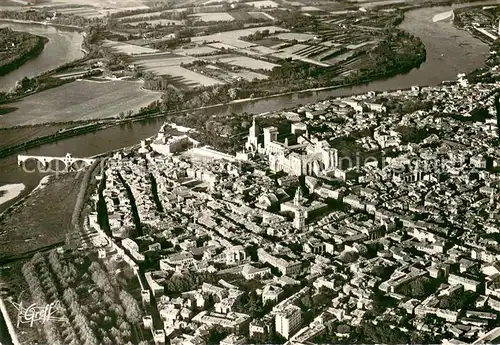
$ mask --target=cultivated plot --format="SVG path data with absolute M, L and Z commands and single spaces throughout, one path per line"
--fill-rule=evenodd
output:
M 295 40 L 299 42 L 303 42 L 308 41 L 314 39 L 315 35 L 311 34 L 301 33 L 293 33 L 288 32 L 284 33 L 280 33 L 274 36 L 282 40 L 285 40 L 290 41 Z
M 183 88 L 191 88 L 199 86 L 210 86 L 214 85 L 223 84 L 223 82 L 215 79 L 187 69 L 183 67 L 179 66 L 169 66 L 161 69 L 162 73 L 160 74 L 167 77 L 171 83 L 175 86 Z
M 119 117 L 119 112 L 136 111 L 160 98 L 160 93 L 142 89 L 142 82 L 118 81 L 104 81 L 80 80 L 26 97 L 19 101 L 11 104 L 18 109 L 0 118 L 0 128 L 6 128 L 16 126 L 31 125 L 58 122 L 65 122 Z
M 165 19 L 156 19 L 144 20 L 138 19 L 138 21 L 130 22 L 126 23 L 132 26 L 136 26 L 142 23 L 146 23 L 150 25 L 157 26 L 179 26 L 184 24 L 183 21 L 179 20 Z
M 235 19 L 235 18 L 228 13 L 224 12 L 216 12 L 212 13 L 201 13 L 190 15 L 188 16 L 193 19 L 204 22 L 214 22 L 227 21 L 227 22 L 236 20 Z
M 164 71 L 161 70 L 162 67 L 178 66 L 182 63 L 188 64 L 193 62 L 197 59 L 187 56 L 184 56 L 176 54 L 170 53 L 158 53 L 156 54 L 146 54 L 138 56 L 133 57 L 132 61 L 148 70 L 154 69 L 154 72 L 162 75 Z
M 163 13 L 162 11 L 159 11 L 155 12 L 151 12 L 138 14 L 125 16 L 121 17 L 120 20 L 126 19 L 129 20 L 136 20 L 134 19 L 140 20 L 145 18 L 149 18 L 158 17 Z
M 134 63 L 140 66 L 146 71 L 162 76 L 166 76 L 173 85 L 183 88 L 189 88 L 202 85 L 206 86 L 219 84 L 223 83 L 220 81 L 182 67 L 181 68 L 181 63 L 188 64 L 196 61 L 196 59 L 188 56 L 184 56 L 170 53 L 159 53 L 161 54 L 141 55 L 134 59 Z
M 270 0 L 261 0 L 263 1 L 258 1 L 248 2 L 245 4 L 259 8 L 275 8 L 279 7 L 278 3 L 275 2 Z
M 120 0 L 118 4 L 116 0 L 47 0 L 39 4 L 40 7 L 44 6 L 55 5 L 70 5 L 72 6 L 77 5 L 90 6 L 98 8 L 103 8 L 111 10 L 113 9 L 123 11 L 127 10 L 144 9 L 148 9 L 149 7 L 145 5 L 146 1 L 140 0 Z
M 127 43 L 107 40 L 103 40 L 103 46 L 106 47 L 110 48 L 117 52 L 129 55 L 133 55 L 153 53 L 158 52 L 158 50 L 150 48 L 133 45 Z
M 210 0 L 203 2 L 203 5 L 207 5 L 220 3 L 220 0 Z M 230 3 L 239 2 L 239 0 L 229 0 L 226 2 Z
M 256 70 L 271 70 L 275 67 L 279 66 L 279 65 L 265 61 L 259 60 L 244 56 L 232 56 L 222 56 L 216 57 L 220 62 L 240 67 L 245 68 Z
M 210 47 L 208 46 L 198 46 L 200 47 L 195 47 L 183 49 L 178 49 L 174 51 L 174 53 L 182 55 L 188 55 L 193 56 L 211 54 L 216 52 L 219 50 Z
M 304 6 L 299 9 L 303 12 L 322 12 L 323 10 L 317 7 L 313 6 Z
M 248 81 L 252 81 L 256 79 L 259 80 L 264 80 L 268 78 L 266 75 L 250 71 L 242 70 L 238 71 L 232 71 L 227 73 L 236 79 L 240 78 Z
M 103 17 L 107 14 L 105 10 L 100 10 L 93 7 L 77 7 L 73 8 L 55 8 L 58 13 L 69 15 L 75 15 L 87 18 L 96 18 Z
M 255 45 L 254 43 L 243 41 L 238 38 L 243 37 L 253 34 L 258 31 L 269 30 L 270 33 L 281 32 L 288 32 L 289 30 L 280 27 L 274 26 L 266 26 L 262 27 L 244 29 L 228 31 L 210 35 L 201 36 L 193 37 L 192 40 L 194 42 L 219 42 L 231 47 L 234 49 L 247 48 Z
M 265 12 L 248 12 L 248 13 L 251 17 L 255 19 L 266 20 L 275 20 L 275 18 L 269 14 Z

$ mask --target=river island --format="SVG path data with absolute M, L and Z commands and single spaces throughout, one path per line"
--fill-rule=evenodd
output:
M 23 64 L 30 59 L 37 56 L 44 48 L 44 45 L 48 42 L 47 38 L 34 35 L 24 32 L 14 31 L 8 28 L 0 28 L 0 76 L 5 75 Z

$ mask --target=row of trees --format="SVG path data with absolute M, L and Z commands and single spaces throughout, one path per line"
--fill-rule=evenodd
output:
M 133 331 L 132 325 L 140 323 L 142 316 L 142 311 L 137 302 L 128 292 L 122 290 L 115 276 L 109 275 L 98 262 L 89 263 L 88 257 L 76 257 L 65 258 L 53 250 L 47 255 L 37 254 L 23 266 L 23 274 L 29 286 L 34 302 L 40 305 L 58 300 L 62 302 L 61 316 L 66 316 L 70 322 L 55 325 L 49 322 L 44 325 L 45 334 L 49 344 L 92 345 L 132 344 L 132 340 L 137 338 Z
M 56 251 L 51 251 L 48 256 L 48 261 L 50 265 L 52 270 L 55 274 L 59 283 L 63 289 L 67 288 L 77 279 L 78 275 L 78 271 L 73 263 L 69 262 L 63 266 L 60 261 L 59 256 Z
M 30 262 L 28 262 L 23 266 L 22 270 L 24 277 L 28 284 L 32 296 L 33 302 L 40 306 L 53 302 L 58 296 L 58 290 L 47 267 L 44 255 L 37 253 Z M 80 318 L 76 318 L 77 314 L 73 314 L 67 310 L 65 305 L 62 305 L 62 310 L 59 311 L 61 315 L 70 319 L 70 323 L 61 323 L 56 325 L 53 321 L 48 321 L 43 324 L 43 329 L 47 340 L 50 344 L 59 345 L 66 343 L 73 345 L 83 344 L 76 333 L 81 332 L 86 335 L 85 330 L 85 325 L 81 322 Z M 98 345 L 97 341 L 92 343 L 92 337 L 89 337 L 90 341 L 84 345 Z
M 259 30 L 255 31 L 254 33 L 247 36 L 241 37 L 240 38 L 240 39 L 248 41 L 256 41 L 264 39 L 270 36 L 270 31 L 267 29 L 261 31 Z
M 43 8 L 38 10 L 20 11 L 9 11 L 5 10 L 0 12 L 0 18 L 13 19 L 18 20 L 31 21 L 42 22 L 49 18 L 53 18 L 52 22 L 56 24 L 62 25 L 82 27 L 82 28 L 97 24 L 105 24 L 107 20 L 106 18 L 90 17 L 86 17 L 74 15 L 63 14 L 59 14 L 53 19 L 54 12 Z
M 149 3 L 147 8 L 142 8 L 130 9 L 122 11 L 109 14 L 109 18 L 119 18 L 129 16 L 142 14 L 146 15 L 153 10 L 156 12 L 160 11 L 164 11 L 172 8 L 175 2 L 171 0 L 158 0 L 156 1 L 152 1 Z
M 187 37 L 188 38 L 175 38 L 153 43 L 152 46 L 154 49 L 163 50 L 161 51 L 166 50 L 173 49 L 181 45 L 191 42 L 191 38 Z

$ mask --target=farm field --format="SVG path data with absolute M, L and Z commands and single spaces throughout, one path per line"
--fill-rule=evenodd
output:
M 152 72 L 162 74 L 161 67 L 179 66 L 182 62 L 187 64 L 193 62 L 197 59 L 191 57 L 170 53 L 160 53 L 156 54 L 147 54 L 135 56 L 130 59 L 135 63 L 139 65 Z
M 241 50 L 242 53 L 259 57 L 260 56 L 272 54 L 276 51 L 275 50 L 264 46 L 254 45 L 256 46 L 254 46 L 244 49 Z
M 29 96 L 14 104 L 16 110 L 0 118 L 0 128 L 58 122 L 65 122 L 118 117 L 119 112 L 131 110 L 136 111 L 160 98 L 160 93 L 145 90 L 141 89 L 142 82 L 114 81 L 107 81 L 99 82 L 87 80 L 83 80 L 70 83 L 63 86 L 51 89 Z
M 268 20 L 275 20 L 275 18 L 269 14 L 265 12 L 248 12 L 248 13 L 251 17 L 255 19 Z
M 133 58 L 133 63 L 141 66 L 146 71 L 162 76 L 167 76 L 170 83 L 178 87 L 187 89 L 201 85 L 205 86 L 212 85 L 221 84 L 222 82 L 187 69 L 180 66 L 183 63 L 188 64 L 193 62 L 197 59 L 188 56 L 184 56 L 170 53 L 161 53 L 159 54 L 143 55 Z
M 211 43 L 206 45 L 208 46 L 217 49 L 217 50 L 222 49 L 236 49 L 236 47 L 228 44 L 218 42 L 216 43 Z M 246 42 L 240 41 L 244 43 Z M 240 49 L 242 49 L 241 47 Z
M 132 22 L 128 22 L 127 24 L 132 26 L 136 26 L 142 23 L 146 23 L 150 25 L 172 26 L 178 26 L 183 25 L 183 22 L 179 20 L 165 19 L 156 19 L 144 20 L 138 19 L 138 21 Z
M 346 60 L 356 53 L 355 52 L 354 49 L 343 54 L 335 56 L 335 57 L 329 59 L 325 59 L 324 62 L 326 62 L 330 64 L 331 65 L 333 65 L 342 61 Z
M 147 46 L 152 44 L 155 43 L 163 41 L 165 39 L 159 38 L 157 39 L 144 39 L 128 40 L 127 43 L 132 45 L 143 46 Z
M 270 33 L 274 33 L 278 31 L 284 31 L 288 32 L 289 30 L 280 27 L 274 26 L 266 26 L 262 27 L 236 30 L 228 31 L 210 35 L 201 36 L 193 37 L 192 40 L 194 42 L 220 42 L 228 46 L 235 48 L 247 48 L 256 44 L 238 39 L 241 37 L 248 36 L 255 33 L 256 31 L 260 31 L 269 30 Z
M 98 8 L 103 8 L 111 10 L 118 10 L 122 11 L 124 10 L 145 9 L 149 8 L 146 4 L 145 6 L 146 1 L 142 0 L 120 0 L 118 4 L 116 0 L 46 0 L 42 2 L 38 2 L 37 6 L 39 7 L 55 5 L 77 5 L 90 6 Z
M 201 47 L 196 47 L 184 49 L 178 49 L 174 51 L 174 53 L 182 55 L 186 55 L 193 56 L 207 54 L 213 53 L 219 51 L 216 49 L 212 48 L 208 46 L 199 46 Z
M 119 18 L 119 20 L 128 19 L 126 20 L 133 19 L 137 19 L 139 20 L 144 18 L 153 17 L 158 17 L 165 11 L 158 11 L 156 12 L 152 12 L 140 14 L 130 15 Z
M 256 44 L 260 46 L 271 48 L 275 49 L 273 48 L 280 46 L 286 42 L 279 40 L 275 38 L 266 38 L 266 39 L 255 41 L 253 42 Z
M 30 140 L 41 137 L 51 135 L 55 133 L 60 129 L 72 127 L 71 125 L 59 125 L 56 124 L 48 126 L 42 126 L 24 127 L 14 128 L 0 129 L 0 147 L 5 147 L 17 145 Z
M 275 37 L 282 40 L 289 41 L 296 40 L 299 42 L 305 42 L 314 39 L 315 36 L 313 34 L 299 33 L 293 33 L 288 32 L 284 33 L 280 33 L 274 36 Z
M 295 45 L 288 47 L 282 49 L 282 51 L 289 54 L 293 54 L 301 50 L 309 47 L 309 45 L 301 44 L 295 44 Z
M 28 3 L 28 1 L 22 0 L 0 0 L 0 6 L 3 7 L 13 7 L 26 6 Z
M 230 55 L 226 56 L 222 55 L 217 57 L 220 62 L 240 67 L 245 68 L 256 70 L 261 70 L 259 69 L 267 70 L 271 70 L 275 67 L 279 66 L 279 65 L 265 61 L 259 60 L 244 56 L 232 56 Z
M 273 54 L 272 55 L 272 56 L 277 58 L 284 59 L 292 58 L 294 60 L 299 60 L 312 64 L 325 67 L 331 66 L 329 64 L 325 62 L 321 62 L 314 59 L 308 58 L 307 57 L 295 54 L 291 54 L 283 52 L 277 52 Z
M 354 50 L 358 49 L 367 45 L 373 45 L 377 43 L 378 41 L 376 40 L 372 40 L 374 41 L 368 41 L 357 44 L 353 44 L 349 45 L 346 46 L 347 49 Z
M 372 1 L 365 3 L 363 3 L 364 7 L 369 7 L 367 8 L 380 6 L 395 5 L 403 5 L 412 1 L 400 0 L 383 0 L 381 1 Z
M 273 1 L 269 0 L 260 0 L 262 1 L 257 1 L 249 2 L 245 3 L 248 5 L 253 6 L 257 8 L 275 8 L 279 7 L 279 4 Z
M 241 80 L 252 81 L 256 79 L 261 80 L 269 79 L 267 75 L 243 69 L 226 68 L 229 66 L 218 66 L 209 64 L 209 65 L 200 66 L 196 67 L 196 72 L 201 72 L 208 76 L 218 79 L 225 83 L 230 83 L 236 80 Z
M 117 52 L 129 55 L 136 55 L 141 54 L 154 53 L 158 52 L 158 50 L 150 48 L 143 47 L 129 44 L 128 43 L 106 40 L 103 41 L 103 46 L 106 47 L 110 48 Z
M 189 15 L 189 17 L 199 21 L 206 22 L 210 22 L 229 21 L 233 21 L 236 19 L 228 13 L 226 12 L 215 12 L 213 13 L 201 13 Z
M 281 0 L 283 4 L 290 6 L 293 6 L 300 7 L 304 6 L 304 3 L 297 1 Z
M 244 79 L 248 81 L 251 81 L 255 79 L 262 80 L 264 80 L 268 78 L 267 76 L 259 73 L 253 72 L 251 71 L 241 70 L 239 71 L 234 71 L 228 72 L 230 75 L 236 78 L 240 78 Z
M 180 87 L 186 88 L 190 88 L 198 86 L 208 86 L 220 84 L 224 83 L 220 81 L 203 75 L 187 69 L 180 66 L 170 66 L 163 69 L 163 73 L 161 75 L 167 76 L 170 82 L 174 85 Z
M 236 11 L 232 11 L 229 13 L 231 17 L 238 21 L 247 21 L 251 19 L 252 18 L 249 14 L 248 12 L 242 10 L 238 10 Z
M 192 37 L 192 41 L 197 43 L 208 42 L 217 42 L 216 45 L 211 44 L 211 46 L 222 48 L 231 49 L 238 49 L 251 47 L 253 44 L 236 38 L 242 36 L 230 35 L 225 35 L 227 32 L 222 33 L 204 36 Z
M 323 10 L 317 7 L 313 6 L 304 6 L 299 9 L 303 12 L 322 12 Z
M 220 3 L 220 0 L 210 0 L 203 2 L 202 5 L 207 5 Z M 229 0 L 226 2 L 230 3 L 239 2 L 239 0 Z
M 34 191 L 23 203 L 31 207 L 18 207 L 0 221 L 0 229 L 5 230 L 0 233 L 0 258 L 5 258 L 13 255 L 17 255 L 61 242 L 65 240 L 65 234 L 72 230 L 71 220 L 83 175 L 74 173 L 60 175 L 56 177 L 52 177 L 50 182 L 42 189 Z
M 95 8 L 91 7 L 76 7 L 74 8 L 56 8 L 58 13 L 70 15 L 76 15 L 81 16 L 87 18 L 96 18 L 103 17 L 107 14 L 105 10 L 99 10 Z

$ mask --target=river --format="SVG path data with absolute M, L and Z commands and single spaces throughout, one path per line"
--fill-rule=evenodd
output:
M 221 106 L 202 111 L 205 116 L 216 113 L 259 113 L 278 110 L 296 105 L 310 103 L 332 97 L 367 92 L 371 90 L 380 91 L 408 88 L 414 85 L 438 85 L 444 80 L 455 79 L 458 73 L 471 71 L 483 65 L 489 53 L 488 46 L 465 31 L 455 28 L 449 21 L 432 22 L 434 15 L 451 10 L 452 6 L 442 6 L 438 7 L 424 8 L 407 12 L 401 27 L 412 34 L 421 38 L 427 49 L 427 58 L 425 63 L 406 74 L 350 88 L 320 91 L 313 91 Z M 61 156 L 70 151 L 75 157 L 89 156 L 138 143 L 141 139 L 155 134 L 163 122 L 162 118 L 157 118 L 115 127 L 31 149 L 27 153 L 35 155 L 52 155 Z M 15 28 L 43 35 L 42 31 L 52 35 L 52 41 L 57 40 L 52 45 L 48 45 L 44 51 L 36 60 L 45 60 L 52 56 L 58 56 L 59 62 L 80 57 L 75 51 L 75 43 L 67 40 L 77 34 L 54 29 L 49 27 L 24 24 L 15 24 Z M 0 185 L 18 183 L 24 183 L 26 187 L 21 196 L 32 190 L 38 183 L 42 175 L 24 173 L 17 167 L 15 155 L 0 160 Z M 32 67 L 23 67 L 16 73 L 29 72 Z M 0 212 L 15 201 L 0 205 Z M 58 64 L 40 61 L 40 66 L 56 65 Z M 58 36 L 62 41 L 57 41 Z M 459 7 L 468 5 L 453 6 Z
M 45 46 L 43 51 L 36 57 L 29 60 L 19 68 L 0 78 L 0 91 L 7 91 L 15 86 L 16 82 L 24 77 L 32 77 L 44 72 L 55 68 L 65 63 L 82 58 L 84 54 L 81 50 L 81 45 L 83 41 L 83 37 L 79 32 L 59 29 L 54 27 L 38 24 L 27 24 L 0 20 L 0 27 L 8 27 L 16 31 L 25 31 L 36 35 L 45 37 L 49 39 Z

